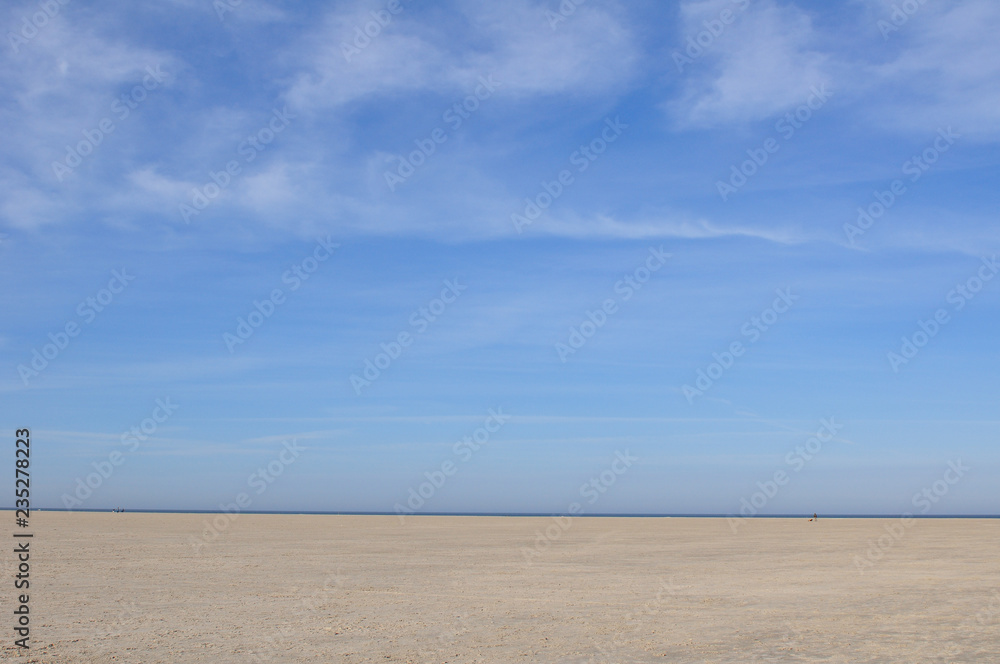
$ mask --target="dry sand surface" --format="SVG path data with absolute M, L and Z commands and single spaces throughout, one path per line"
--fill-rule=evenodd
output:
M 240 515 L 211 543 L 196 551 L 191 538 L 200 536 L 210 515 L 45 512 L 32 514 L 31 605 L 33 646 L 29 657 L 16 657 L 11 628 L 3 628 L 2 660 L 46 663 L 457 662 L 1000 662 L 1000 520 L 918 520 L 898 538 L 884 537 L 885 554 L 862 574 L 854 563 L 898 519 L 760 519 L 747 521 L 735 535 L 724 518 L 573 518 L 565 531 L 550 518 L 444 517 L 344 516 Z M 13 586 L 8 581 L 0 595 L 0 607 L 12 627 Z M 548 528 L 556 535 L 542 552 L 535 549 L 536 534 Z M 6 579 L 13 573 L 11 546 L 0 562 Z M 524 549 L 538 551 L 528 564 Z

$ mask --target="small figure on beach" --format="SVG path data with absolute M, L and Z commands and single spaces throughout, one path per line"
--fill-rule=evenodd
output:
M 810 522 L 817 521 L 818 521 L 818 517 L 817 513 L 814 513 L 813 517 L 809 519 Z

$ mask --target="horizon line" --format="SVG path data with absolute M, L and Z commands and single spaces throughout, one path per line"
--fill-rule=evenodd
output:
M 591 517 L 614 518 L 737 518 L 741 519 L 764 518 L 811 518 L 814 514 L 796 513 L 744 515 L 717 513 L 602 513 L 534 512 L 401 512 L 375 511 L 320 511 L 298 510 L 223 510 L 134 508 L 125 509 L 123 513 L 178 514 L 253 514 L 264 515 L 397 516 L 407 517 L 430 516 L 511 517 Z M 836 513 L 818 516 L 825 518 L 922 518 L 927 519 L 972 518 L 1000 519 L 1000 514 L 924 514 L 918 515 L 907 513 Z M 46 508 L 32 508 L 31 511 L 105 513 L 114 513 L 115 508 L 88 509 Z M 11 507 L 0 507 L 0 511 L 16 511 Z

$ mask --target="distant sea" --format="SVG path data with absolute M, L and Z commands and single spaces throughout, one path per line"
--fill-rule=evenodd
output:
M 530 512 L 519 513 L 495 512 L 417 512 L 404 514 L 408 517 L 431 516 L 519 517 L 548 517 L 575 516 L 617 518 L 723 518 L 727 517 L 744 518 L 737 514 L 707 513 L 582 513 L 572 514 L 568 513 Z M 396 516 L 397 512 L 313 511 L 269 511 L 245 510 L 238 513 L 247 514 L 319 515 L 343 515 Z M 143 509 L 126 508 L 125 513 L 221 514 L 222 510 Z M 917 515 L 910 514 L 905 516 L 928 519 L 953 518 L 999 519 L 1000 515 L 980 514 L 963 514 Z M 820 518 L 901 518 L 904 514 L 819 514 Z M 755 515 L 746 518 L 811 518 L 813 513 L 791 514 Z M 112 509 L 69 510 L 62 508 L 35 508 L 31 511 L 74 512 L 112 512 Z M 5 507 L 0 509 L 14 511 L 14 507 Z

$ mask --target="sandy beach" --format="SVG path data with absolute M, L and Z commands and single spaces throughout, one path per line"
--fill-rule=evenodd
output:
M 903 527 L 897 519 L 759 519 L 743 522 L 735 532 L 724 518 L 593 518 L 449 517 L 337 516 L 240 515 L 213 534 L 205 531 L 212 514 L 33 513 L 31 587 L 32 645 L 29 656 L 17 652 L 9 628 L 1 649 L 5 660 L 52 663 L 352 662 L 1000 662 L 1000 520 L 920 520 Z M 4 615 L 11 616 L 15 590 L 8 582 L 0 600 Z M 8 579 L 14 572 L 10 551 L 0 561 Z

